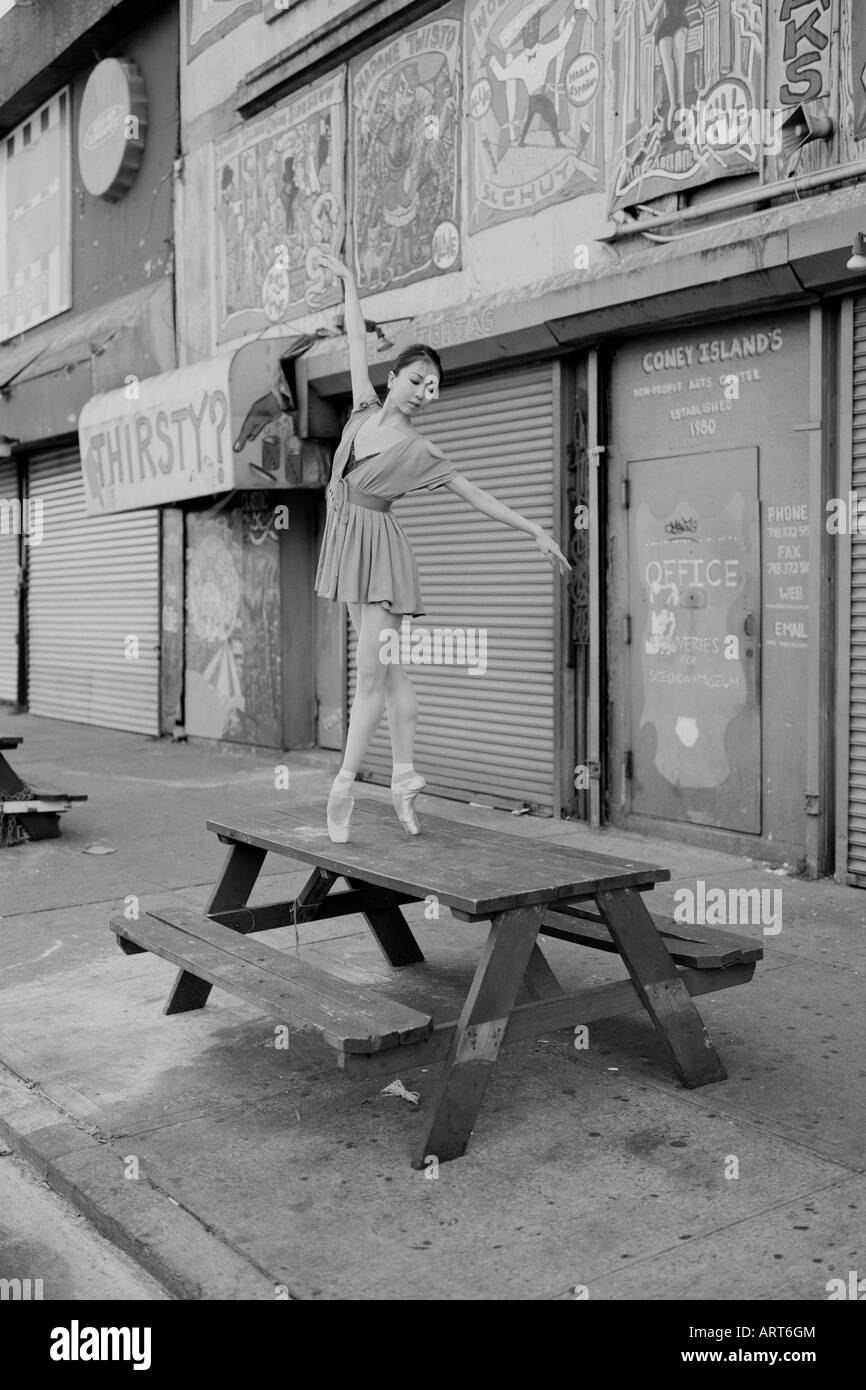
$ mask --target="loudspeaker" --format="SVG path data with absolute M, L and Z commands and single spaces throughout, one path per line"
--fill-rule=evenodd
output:
M 783 121 L 781 129 L 782 139 L 782 154 L 788 159 L 805 144 L 817 139 L 828 139 L 833 135 L 834 127 L 832 119 L 827 116 L 809 116 L 801 105 L 797 105 Z

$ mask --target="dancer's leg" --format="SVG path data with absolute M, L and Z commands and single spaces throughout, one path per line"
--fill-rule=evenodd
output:
M 397 664 L 391 664 L 387 667 L 385 696 L 395 769 L 413 766 L 415 733 L 417 722 L 418 704 L 416 691 L 410 677 L 403 667 Z
M 677 103 L 680 108 L 685 108 L 685 79 L 688 32 L 686 28 L 677 30 L 674 36 L 673 44 L 677 89 Z
M 357 773 L 370 742 L 380 722 L 385 709 L 385 686 L 389 666 L 379 659 L 382 648 L 381 633 L 387 629 L 399 632 L 403 615 L 392 614 L 380 604 L 362 604 L 356 654 L 357 681 L 348 730 L 342 769 Z
M 672 43 L 672 39 L 667 36 L 658 41 L 658 50 L 660 55 L 669 103 L 669 107 L 665 122 L 667 130 L 672 131 L 676 107 L 677 98 Z
M 381 604 L 360 604 L 357 613 L 350 612 L 353 623 L 357 623 L 356 665 L 357 669 L 356 690 L 349 721 L 343 764 L 332 786 L 328 801 L 327 811 L 329 834 L 336 843 L 348 840 L 351 815 L 353 807 L 352 786 L 367 748 L 384 712 L 387 667 L 380 659 L 381 645 L 380 635 L 386 628 L 399 630 L 402 616 L 390 614 Z

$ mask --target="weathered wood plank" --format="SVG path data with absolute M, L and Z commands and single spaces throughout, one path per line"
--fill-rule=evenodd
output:
M 760 960 L 764 954 L 762 948 L 741 938 L 719 932 L 720 941 L 707 944 L 689 937 L 687 928 L 672 930 L 668 919 L 656 914 L 649 914 L 675 963 L 702 969 L 724 968 L 737 963 Z M 584 912 L 558 906 L 545 912 L 540 934 L 614 953 L 618 953 L 618 947 L 601 919 Z
M 547 959 L 536 941 L 532 951 L 524 977 L 523 984 L 530 999 L 539 1000 L 557 998 L 563 995 L 564 991 Z
M 286 1022 L 291 1027 L 314 1032 L 338 1050 L 367 1052 L 427 1038 L 432 1030 L 431 1017 L 334 978 L 324 972 L 209 921 L 201 937 L 149 914 L 134 922 L 116 922 L 113 929 L 158 955 L 185 968 L 183 972 L 216 985 Z M 225 935 L 218 946 L 206 937 Z M 237 947 L 246 948 L 246 956 L 237 954 Z
M 629 980 L 589 988 L 554 999 L 515 1006 L 505 1030 L 504 1045 L 605 1019 L 644 1012 L 644 1005 L 633 983 Z M 437 1063 L 446 1059 L 458 1022 L 450 1021 L 435 1026 L 428 1042 L 404 1046 L 397 1050 L 372 1056 L 344 1055 L 337 1060 L 347 1075 L 387 1075 Z M 754 975 L 755 964 L 748 964 L 712 972 L 683 969 L 677 972 L 691 996 L 699 996 L 748 983 Z
M 633 981 L 659 1033 L 669 1050 L 677 1073 L 685 1086 L 692 1088 L 726 1078 L 727 1074 L 697 1010 L 652 922 L 641 896 L 631 889 L 617 893 L 599 892 L 596 901 Z
M 394 834 L 393 813 L 386 804 L 358 797 L 356 803 L 350 844 L 333 845 L 328 838 L 323 806 L 317 802 L 282 808 L 247 821 L 208 820 L 208 829 L 228 839 L 319 866 L 335 874 L 422 897 L 434 894 L 442 905 L 487 917 L 514 907 L 585 897 L 599 888 L 632 887 L 668 879 L 670 871 L 652 865 L 579 851 L 455 822 L 425 813 L 423 835 L 411 838 Z
M 464 1152 L 505 1034 L 505 1031 L 538 934 L 543 908 L 533 907 L 508 910 L 494 916 L 470 990 L 450 1044 L 431 1107 L 431 1118 L 411 1160 L 414 1168 L 423 1168 L 426 1156 L 434 1155 L 440 1163 L 459 1157 Z

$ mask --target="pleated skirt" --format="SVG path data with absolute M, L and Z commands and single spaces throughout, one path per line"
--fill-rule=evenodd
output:
M 344 525 L 337 510 L 329 505 L 315 583 L 317 594 L 334 602 L 382 603 L 391 613 L 420 617 L 424 612 L 418 568 L 408 539 L 391 512 L 377 512 L 348 502 L 346 506 L 347 519 Z

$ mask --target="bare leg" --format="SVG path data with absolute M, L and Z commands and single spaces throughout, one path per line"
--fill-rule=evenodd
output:
M 412 680 L 401 665 L 393 664 L 387 666 L 385 695 L 394 764 L 412 765 L 414 761 L 414 743 L 418 709 L 417 695 Z
M 682 109 L 685 105 L 685 75 L 688 33 L 686 29 L 679 29 L 674 36 L 673 44 L 677 91 L 677 105 Z
M 672 130 L 674 121 L 677 99 L 672 47 L 672 39 L 667 37 L 658 41 L 658 48 L 661 60 L 669 102 L 669 108 L 666 119 L 666 126 L 668 130 Z
M 357 683 L 350 718 L 342 769 L 355 773 L 359 770 L 365 753 L 385 711 L 385 689 L 389 666 L 381 661 L 382 643 L 379 635 L 387 629 L 400 631 L 402 616 L 392 614 L 380 604 L 362 604 L 356 653 Z
M 399 632 L 402 615 L 391 615 L 382 604 L 351 605 L 350 615 L 358 633 L 356 653 L 357 669 L 356 690 L 351 712 L 342 767 L 336 777 L 328 799 L 327 813 L 329 834 L 334 842 L 347 842 L 353 805 L 352 786 L 370 741 L 378 726 L 385 708 L 385 685 L 388 667 L 379 659 L 382 649 L 381 634 L 390 628 Z

